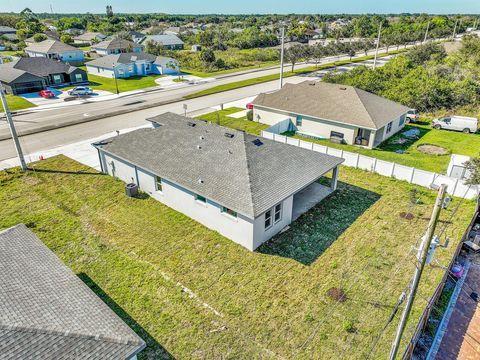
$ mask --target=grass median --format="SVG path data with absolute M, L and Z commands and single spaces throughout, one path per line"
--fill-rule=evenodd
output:
M 9 105 L 10 111 L 15 111 L 22 110 L 34 107 L 36 107 L 36 105 L 23 98 L 19 96 L 12 95 L 8 95 L 6 96 L 8 105 Z M 3 104 L 0 101 L 0 112 L 4 112 Z

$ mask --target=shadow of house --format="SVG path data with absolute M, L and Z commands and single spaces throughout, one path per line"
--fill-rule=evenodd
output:
M 310 265 L 364 213 L 376 202 L 381 198 L 380 194 L 339 181 L 337 190 L 308 212 L 304 214 L 293 223 L 288 230 L 278 235 L 257 249 L 260 253 L 290 258 L 295 260 L 305 265 Z
M 392 152 L 400 151 L 408 151 L 408 149 L 431 131 L 431 129 L 409 125 L 405 125 L 404 129 L 400 132 L 394 135 L 382 143 L 377 147 L 377 150 Z M 412 129 L 418 129 L 419 133 L 418 137 L 407 138 L 401 134 Z M 397 143 L 401 138 L 406 140 L 403 144 Z
M 109 306 L 118 316 L 146 342 L 147 346 L 138 356 L 139 359 L 176 359 L 160 344 L 137 322 L 119 305 L 111 298 L 85 273 L 79 273 L 78 276 L 97 296 L 101 298 L 103 302 Z

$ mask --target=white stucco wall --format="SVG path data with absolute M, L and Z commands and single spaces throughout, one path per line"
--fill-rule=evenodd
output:
M 406 120 L 406 114 L 403 114 L 402 116 L 393 120 L 392 121 L 392 127 L 391 131 L 387 133 L 387 125 L 386 125 L 382 128 L 378 130 L 375 139 L 375 146 L 391 137 L 392 136 L 403 129 L 406 123 L 405 118 Z M 402 118 L 404 123 L 400 125 Z
M 204 225 L 212 229 L 217 231 L 224 236 L 245 247 L 250 250 L 255 250 L 253 238 L 254 232 L 254 220 L 239 213 L 236 218 L 222 212 L 222 206 L 207 198 L 206 204 L 196 200 L 194 193 L 166 179 L 162 178 L 162 192 L 156 191 L 155 176 L 147 171 L 139 168 L 136 170 L 134 166 L 112 156 L 101 152 L 101 157 L 105 172 L 128 183 L 132 182 L 138 184 L 140 189 L 159 201 L 175 210 L 184 214 Z

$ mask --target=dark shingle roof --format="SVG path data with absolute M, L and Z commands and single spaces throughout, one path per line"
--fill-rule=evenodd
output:
M 287 84 L 280 90 L 267 94 L 261 94 L 253 101 L 254 105 L 270 108 L 307 116 L 349 124 L 370 129 L 379 129 L 407 112 L 409 108 L 401 104 L 351 86 L 314 81 L 306 81 L 298 84 Z
M 155 129 L 141 129 L 109 139 L 107 144 L 102 146 L 105 151 L 130 162 L 144 169 L 206 197 L 247 216 L 256 217 L 276 204 L 298 191 L 341 163 L 343 159 L 281 143 L 202 121 L 197 121 L 171 113 L 166 113 L 147 120 L 163 125 Z M 261 146 L 256 146 L 254 140 L 260 140 Z M 227 138 L 226 133 L 234 136 Z M 193 127 L 188 123 L 195 123 Z
M 99 43 L 92 46 L 92 49 L 128 49 L 129 47 L 136 48 L 143 47 L 131 41 L 120 38 L 114 38 L 109 40 L 103 41 Z
M 21 58 L 13 63 L 13 67 L 18 70 L 22 70 L 34 75 L 44 77 L 52 74 L 56 74 L 63 73 L 70 74 L 74 71 L 79 69 L 79 68 L 69 65 L 59 61 L 42 57 L 34 57 L 30 58 Z M 85 70 L 80 69 L 81 72 Z
M 26 48 L 25 47 L 25 51 L 30 51 L 47 54 L 56 54 L 64 52 L 77 52 L 81 50 L 72 46 L 61 42 L 56 40 L 45 40 L 37 43 L 33 43 Z
M 127 359 L 145 348 L 145 343 L 98 297 L 35 236 L 25 225 L 21 224 L 0 232 L 0 357 L 11 359 Z
M 1 34 L 14 33 L 12 34 L 16 33 L 16 29 L 13 28 L 8 26 L 0 26 L 0 34 Z

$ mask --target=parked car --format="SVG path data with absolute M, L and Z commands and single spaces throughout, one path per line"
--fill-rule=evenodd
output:
M 253 108 L 253 103 L 247 103 L 246 108 L 247 109 L 252 110 Z
M 47 99 L 50 98 L 54 98 L 56 95 L 50 90 L 42 90 L 39 92 L 39 96 L 40 96 Z
M 434 129 L 443 129 L 450 130 L 461 131 L 465 133 L 476 133 L 478 126 L 478 119 L 471 117 L 458 116 L 452 115 L 454 116 L 449 116 L 433 120 L 432 125 Z
M 414 109 L 412 109 L 408 111 L 406 115 L 406 120 L 407 118 L 408 122 L 414 122 L 418 121 L 419 117 L 419 113 L 418 110 Z
M 73 96 L 84 96 L 93 94 L 93 89 L 92 89 L 88 87 L 76 87 L 68 91 L 68 95 Z

